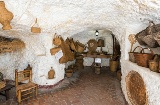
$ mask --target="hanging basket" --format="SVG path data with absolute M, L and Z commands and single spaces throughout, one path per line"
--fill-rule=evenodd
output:
M 70 46 L 72 50 L 77 52 L 76 47 L 76 45 L 74 41 L 73 42 L 73 37 L 70 41 Z
M 35 23 L 31 28 L 31 32 L 36 33 L 41 33 L 41 29 L 38 24 L 37 22 L 37 18 L 35 22 Z
M 66 41 L 65 39 L 66 44 L 70 45 L 71 43 L 70 44 L 70 39 L 67 37 Z
M 154 33 L 154 38 L 157 42 L 159 45 L 160 47 L 160 31 L 156 33 Z
M 134 54 L 135 60 L 136 58 L 137 65 L 144 67 L 147 67 L 148 69 L 149 65 L 148 62 L 150 61 L 148 60 L 152 60 L 154 55 L 153 51 L 151 49 L 147 48 L 143 48 L 140 53 Z M 144 53 L 144 49 L 148 49 L 151 53 Z
M 76 48 L 78 53 L 82 53 L 85 49 L 85 45 L 81 43 L 78 41 L 76 43 Z
M 140 52 L 136 52 L 134 51 L 138 48 L 141 48 L 142 51 L 142 47 L 138 46 L 132 51 L 134 52 L 129 52 L 129 60 L 134 63 L 136 63 L 136 58 L 135 60 L 134 54 L 138 53 Z

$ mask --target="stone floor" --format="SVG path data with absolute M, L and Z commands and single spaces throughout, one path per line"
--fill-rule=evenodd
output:
M 82 70 L 81 71 L 81 75 L 79 76 L 79 80 L 75 83 L 70 85 L 65 88 L 60 89 L 62 90 L 52 91 L 47 91 L 42 93 L 41 90 L 39 93 L 37 98 L 35 99 L 33 98 L 22 102 L 21 105 L 128 105 L 123 96 L 120 85 L 120 82 L 116 77 L 115 73 L 110 72 L 109 69 L 110 68 L 101 68 L 101 74 L 98 74 L 100 75 L 94 73 L 94 69 L 90 67 L 86 67 Z M 0 96 L 0 105 L 18 105 L 15 96 L 15 88 L 13 88 L 10 92 L 10 99 L 6 101 L 4 97 L 2 96 Z

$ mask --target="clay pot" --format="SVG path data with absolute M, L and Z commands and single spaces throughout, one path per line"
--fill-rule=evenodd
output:
M 55 72 L 51 66 L 51 69 L 48 73 L 48 79 L 53 79 L 55 74 Z
M 4 30 L 8 30 L 12 29 L 12 25 L 11 27 L 10 22 L 13 18 L 13 14 L 5 8 L 5 4 L 4 1 L 0 1 L 0 23 L 3 25 L 2 29 Z

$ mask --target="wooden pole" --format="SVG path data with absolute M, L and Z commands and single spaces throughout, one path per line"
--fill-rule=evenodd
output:
M 115 38 L 114 34 L 110 34 L 112 35 L 113 45 L 113 56 L 115 53 Z

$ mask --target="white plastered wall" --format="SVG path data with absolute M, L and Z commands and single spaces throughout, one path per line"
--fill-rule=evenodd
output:
M 143 67 L 139 66 L 135 63 L 133 63 L 128 60 L 129 58 L 128 53 L 130 50 L 130 44 L 128 40 L 128 36 L 131 34 L 135 34 L 139 32 L 147 27 L 147 24 L 135 23 L 137 24 L 128 25 L 127 29 L 126 30 L 126 35 L 125 40 L 123 44 L 124 47 L 125 45 L 125 55 L 124 59 L 121 60 L 122 75 L 121 86 L 126 99 L 129 104 L 131 105 L 131 104 L 127 95 L 126 84 L 126 77 L 131 70 L 138 72 L 141 76 L 143 80 L 146 87 L 147 103 L 150 105 L 160 105 L 159 101 L 160 97 L 159 95 L 160 91 L 160 84 L 159 82 L 160 78 L 160 74 L 152 71 L 148 68 Z M 152 49 L 156 54 L 160 54 L 160 52 L 159 48 L 156 48 Z M 137 41 L 137 43 L 134 44 L 133 49 L 137 46 L 140 46 Z M 146 46 L 141 46 L 144 47 L 148 47 Z
M 158 105 L 159 94 L 159 74 L 151 72 L 150 70 L 141 67 L 137 67 L 136 64 L 130 63 L 128 60 L 128 52 L 130 48 L 127 38 L 129 34 L 134 34 L 140 31 L 145 28 L 148 24 L 148 20 L 152 20 L 156 23 L 160 22 L 159 18 L 160 8 L 160 2 L 155 0 L 109 0 L 111 1 L 103 0 L 96 0 L 92 1 L 88 0 L 76 0 L 78 1 L 69 0 L 65 1 L 61 0 L 5 0 L 6 5 L 7 9 L 11 11 L 14 15 L 12 22 L 13 30 L 6 31 L 0 30 L 0 34 L 7 37 L 18 38 L 25 42 L 26 48 L 21 51 L 12 53 L 0 54 L 0 71 L 4 73 L 5 78 L 14 79 L 14 70 L 18 68 L 20 70 L 26 68 L 29 62 L 33 68 L 33 81 L 41 85 L 52 85 L 58 82 L 64 78 L 64 72 L 65 64 L 59 64 L 55 57 L 56 56 L 51 56 L 49 50 L 53 47 L 52 42 L 53 34 L 56 32 L 61 35 L 64 39 L 80 32 L 99 29 L 106 29 L 112 31 L 118 40 L 121 46 L 121 50 L 122 56 L 121 55 L 122 73 L 122 89 L 128 102 L 129 102 L 126 93 L 125 77 L 131 69 L 137 70 L 142 76 L 147 87 L 147 92 L 149 96 L 149 104 L 154 105 Z M 42 30 L 42 34 L 34 34 L 30 32 L 30 27 L 33 25 L 36 18 L 38 19 L 38 23 Z M 47 80 L 47 74 L 50 69 L 52 66 L 56 73 L 56 78 L 52 80 Z M 80 40 L 84 38 L 82 37 Z

